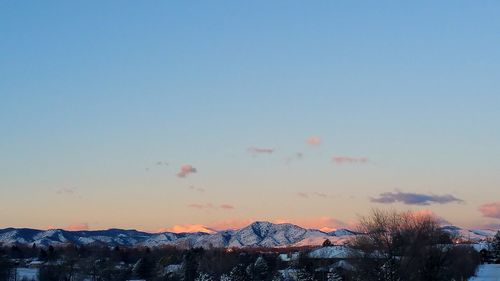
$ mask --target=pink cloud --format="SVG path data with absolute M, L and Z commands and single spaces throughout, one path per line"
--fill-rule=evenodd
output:
M 486 217 L 495 218 L 500 219 L 500 201 L 496 202 L 494 202 L 481 205 L 479 208 L 479 210 L 485 218 Z
M 433 212 L 433 211 L 426 209 L 423 209 L 419 210 L 413 211 L 410 213 L 417 217 L 430 217 L 435 219 L 439 224 L 444 225 L 449 225 L 451 224 L 449 221 Z
M 231 210 L 236 208 L 232 205 L 228 204 L 221 204 L 219 207 L 222 209 Z
M 165 232 L 183 233 L 190 232 L 200 232 L 209 233 L 213 233 L 217 232 L 212 229 L 201 224 L 185 224 L 183 225 L 175 225 L 170 228 L 162 228 L 157 230 L 158 233 Z
M 313 218 L 291 219 L 277 219 L 272 222 L 277 223 L 289 223 L 301 226 L 301 227 L 313 229 L 318 229 L 325 232 L 328 232 L 336 230 L 340 228 L 345 228 L 349 226 L 354 223 L 349 224 L 337 219 L 327 216 L 322 217 Z
M 298 192 L 297 195 L 304 198 L 316 197 L 327 198 L 328 196 L 327 194 L 319 192 Z
M 213 222 L 214 223 L 209 224 L 210 228 L 212 228 L 218 230 L 239 229 L 247 226 L 254 222 L 256 220 L 250 219 L 231 219 L 229 220 L 225 220 Z
M 86 223 L 78 223 L 80 224 L 75 224 L 67 226 L 64 229 L 71 231 L 80 231 L 89 230 L 89 225 Z
M 176 233 L 191 232 L 196 232 L 215 233 L 216 231 L 227 230 L 239 229 L 247 226 L 251 224 L 255 220 L 249 219 L 232 219 L 228 220 L 217 221 L 212 223 L 208 225 L 198 224 L 191 224 L 175 225 L 169 228 L 162 228 L 157 230 L 157 232 L 172 232 Z
M 274 151 L 274 149 L 270 148 L 263 148 L 255 147 L 251 147 L 247 149 L 248 152 L 253 155 L 264 154 L 272 154 Z
M 235 206 L 228 204 L 221 204 L 217 206 L 211 203 L 200 204 L 198 203 L 192 203 L 194 204 L 189 204 L 188 207 L 200 210 L 216 210 L 220 209 L 227 210 L 231 210 L 235 209 Z
M 364 157 L 358 157 L 340 156 L 334 156 L 333 158 L 332 156 L 332 161 L 338 164 L 363 164 L 368 162 L 368 158 Z
M 321 145 L 322 141 L 320 137 L 318 136 L 310 136 L 310 137 L 306 139 L 306 141 L 309 145 L 313 146 L 317 146 Z
M 201 210 L 208 209 L 215 209 L 215 206 L 213 204 L 209 203 L 204 204 L 192 203 L 194 204 L 189 204 L 188 207 L 197 209 Z
M 180 170 L 177 174 L 177 176 L 181 178 L 185 178 L 187 176 L 192 173 L 196 173 L 197 171 L 198 170 L 191 165 L 187 164 L 184 165 L 182 165 Z

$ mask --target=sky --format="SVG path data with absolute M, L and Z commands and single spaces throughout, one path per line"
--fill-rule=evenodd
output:
M 499 227 L 500 216 L 500 1 L 491 1 L 213 1 L 1 1 L 0 6 L 0 227 L 87 229 L 132 228 L 147 231 L 185 231 L 241 227 L 257 220 L 294 223 L 306 227 L 326 229 L 349 227 L 373 208 L 409 210 L 434 214 L 444 222 L 466 227 Z

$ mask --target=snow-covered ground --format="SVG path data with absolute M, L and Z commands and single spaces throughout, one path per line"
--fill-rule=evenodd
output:
M 23 280 L 23 278 L 27 280 L 38 280 L 38 276 L 37 278 L 38 273 L 38 269 L 30 268 L 17 268 L 17 280 Z
M 500 264 L 485 264 L 480 266 L 478 272 L 477 272 L 475 277 L 474 277 L 468 280 L 471 281 L 500 281 Z

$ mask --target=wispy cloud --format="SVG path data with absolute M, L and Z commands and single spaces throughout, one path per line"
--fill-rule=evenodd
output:
M 232 210 L 236 207 L 230 204 L 225 204 L 215 205 L 211 203 L 202 203 L 204 204 L 196 203 L 193 203 L 188 205 L 189 209 L 190 208 L 201 210 L 216 210 L 220 209 L 227 210 Z
M 341 156 L 333 156 L 332 159 L 332 161 L 338 164 L 363 164 L 368 162 L 368 158 L 364 157 L 359 157 Z
M 311 136 L 307 138 L 306 141 L 309 145 L 313 146 L 317 146 L 321 145 L 322 141 L 321 137 L 317 136 Z
M 304 158 L 304 154 L 302 152 L 298 152 L 293 155 L 286 158 L 285 159 L 286 164 L 289 164 L 295 161 L 299 161 L 303 159 Z
M 71 225 L 65 227 L 66 230 L 73 231 L 80 231 L 89 230 L 89 226 L 88 223 L 80 223 Z
M 232 205 L 228 204 L 221 204 L 219 207 L 219 208 L 227 210 L 232 210 L 236 208 Z
M 205 192 L 205 189 L 203 188 L 193 186 L 189 186 L 188 189 L 193 190 L 191 191 L 201 192 L 201 193 Z
M 309 198 L 309 194 L 304 192 L 299 192 L 296 194 L 300 197 L 307 198 Z
M 327 194 L 320 192 L 299 192 L 296 194 L 300 197 L 305 198 L 318 197 L 323 198 L 327 198 L 328 196 Z
M 252 155 L 267 154 L 272 154 L 274 151 L 274 149 L 272 148 L 252 147 L 250 147 L 246 150 Z
M 191 203 L 193 204 L 189 204 L 188 207 L 201 210 L 215 209 L 216 207 L 211 203 L 200 204 L 198 203 Z
M 190 174 L 198 172 L 197 171 L 197 169 L 193 167 L 193 166 L 189 164 L 184 164 L 186 165 L 182 165 L 179 172 L 177 174 L 178 177 L 183 178 L 184 178 Z
M 500 219 L 500 201 L 496 202 L 495 202 L 484 204 L 479 207 L 479 211 L 481 212 L 484 217 L 488 217 L 493 218 Z
M 69 187 L 64 188 L 61 188 L 57 190 L 56 191 L 57 194 L 61 194 L 72 195 L 76 193 L 77 189 L 73 187 Z
M 398 192 L 390 192 L 380 193 L 379 197 L 370 199 L 371 202 L 387 204 L 395 203 L 399 202 L 400 203 L 411 205 L 428 205 L 436 203 L 436 204 L 459 203 L 463 203 L 464 201 L 454 196 L 449 194 L 443 195 L 423 194 L 413 193 L 408 193 L 402 192 L 396 191 Z

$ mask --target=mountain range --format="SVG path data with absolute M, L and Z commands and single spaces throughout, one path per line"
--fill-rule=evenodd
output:
M 85 231 L 70 231 L 61 229 L 41 230 L 25 228 L 12 228 L 0 229 L 0 244 L 7 245 L 23 244 L 28 245 L 35 244 L 39 246 L 58 246 L 68 244 L 83 245 L 132 246 L 144 246 L 153 247 L 170 245 L 184 248 L 199 247 L 207 248 L 212 247 L 222 248 L 227 247 L 276 247 L 299 246 L 315 246 L 320 245 L 327 239 L 336 244 L 342 244 L 358 233 L 347 229 L 341 229 L 331 232 L 325 232 L 314 229 L 308 229 L 292 224 L 276 224 L 268 222 L 255 222 L 241 229 L 220 231 L 213 233 L 196 232 L 192 233 L 174 233 L 170 232 L 154 233 L 143 232 L 135 230 L 114 229 Z M 444 230 L 456 235 L 476 241 L 483 240 L 494 235 L 497 231 L 489 230 L 467 230 L 452 226 L 445 226 Z

